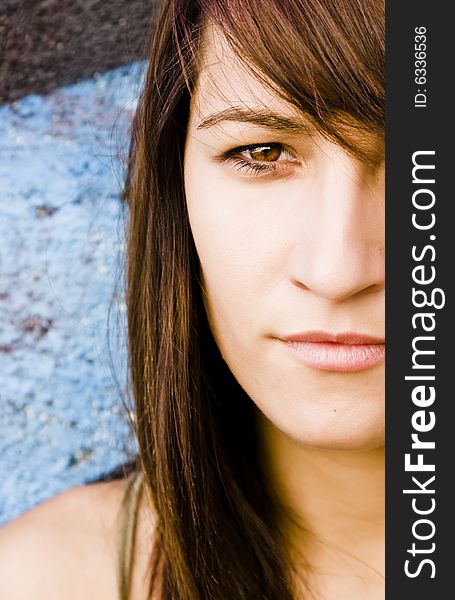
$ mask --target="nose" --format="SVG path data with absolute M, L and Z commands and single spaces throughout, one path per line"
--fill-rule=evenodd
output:
M 384 257 L 384 187 L 377 170 L 348 155 L 342 148 L 331 145 L 331 149 L 316 170 L 313 186 L 310 195 L 310 210 L 308 210 L 308 189 L 300 201 L 307 204 L 304 215 L 299 221 L 299 227 L 290 256 L 290 277 L 293 284 L 331 302 L 341 302 L 360 293 L 378 291 L 384 287 L 385 270 Z

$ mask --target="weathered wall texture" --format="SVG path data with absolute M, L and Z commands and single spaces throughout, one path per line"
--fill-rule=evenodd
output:
M 123 207 L 120 200 L 124 160 L 128 147 L 128 131 L 141 79 L 142 63 L 132 62 L 143 56 L 146 33 L 156 0 L 0 0 L 0 230 L 0 524 L 63 489 L 97 477 L 128 460 L 135 451 L 122 402 L 125 382 L 125 323 L 121 279 L 123 252 Z
M 0 0 L 0 103 L 14 100 L 32 92 L 45 93 L 59 86 L 82 79 L 118 66 L 130 63 L 144 56 L 144 46 L 147 29 L 157 0 Z

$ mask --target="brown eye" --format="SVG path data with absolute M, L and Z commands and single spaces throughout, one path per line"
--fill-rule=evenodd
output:
M 280 145 L 265 145 L 263 146 L 258 146 L 253 149 L 246 151 L 251 159 L 260 162 L 273 162 L 277 161 L 280 157 L 283 149 Z
M 282 143 L 270 142 L 271 143 L 251 144 L 246 146 L 234 148 L 224 153 L 217 158 L 221 163 L 225 163 L 234 167 L 237 172 L 243 176 L 263 176 L 272 175 L 279 178 L 296 173 L 296 167 L 303 165 L 300 159 Z

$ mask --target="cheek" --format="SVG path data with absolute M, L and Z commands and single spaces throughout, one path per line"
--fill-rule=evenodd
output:
M 194 152 L 188 152 L 185 167 L 185 187 L 190 224 L 194 241 L 201 265 L 206 308 L 212 331 L 223 356 L 233 371 L 237 371 L 236 363 L 241 362 L 257 369 L 259 356 L 263 350 L 261 343 L 273 321 L 273 317 L 283 302 L 283 293 L 287 288 L 287 265 L 296 225 L 294 198 L 299 197 L 288 180 L 266 184 L 242 179 L 222 172 L 219 166 L 214 166 Z M 300 227 L 298 233 L 300 241 L 306 236 Z
M 238 195 L 236 201 L 231 202 L 231 187 L 218 180 L 211 185 L 210 180 L 205 180 L 204 184 L 196 190 L 190 187 L 187 191 L 189 219 L 196 248 L 201 265 L 207 313 L 213 333 L 222 352 L 225 347 L 242 345 L 252 327 L 254 311 L 259 299 L 264 293 L 272 271 L 272 253 L 264 236 L 259 234 L 265 225 L 252 221 L 247 209 L 238 212 Z

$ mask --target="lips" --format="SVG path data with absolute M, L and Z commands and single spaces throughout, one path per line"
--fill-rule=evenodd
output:
M 385 351 L 384 339 L 379 337 L 355 332 L 348 332 L 334 333 L 322 331 L 309 331 L 289 336 L 281 336 L 277 339 L 286 347 L 295 358 L 310 367 L 322 370 L 346 372 L 360 371 L 374 366 L 384 361 Z

